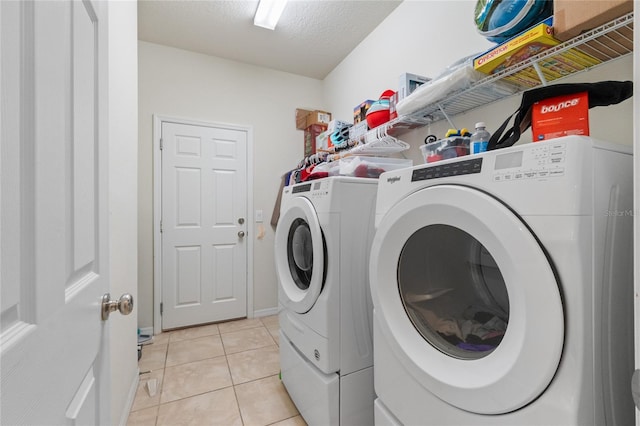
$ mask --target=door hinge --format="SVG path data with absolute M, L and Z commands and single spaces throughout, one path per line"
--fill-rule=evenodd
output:
M 163 138 L 160 138 L 160 150 L 163 150 Z
M 163 304 L 161 301 L 160 306 L 160 315 L 163 315 Z
M 163 224 L 161 219 L 160 224 L 160 233 L 164 232 L 163 231 Z

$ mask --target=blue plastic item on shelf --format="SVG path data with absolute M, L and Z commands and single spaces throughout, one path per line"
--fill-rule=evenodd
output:
M 475 22 L 479 33 L 492 42 L 499 43 L 503 42 L 553 15 L 553 2 L 550 0 L 478 0 L 476 4 L 475 13 Z

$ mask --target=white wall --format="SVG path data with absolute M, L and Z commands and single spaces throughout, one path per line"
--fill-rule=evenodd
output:
M 254 126 L 254 208 L 263 210 L 267 224 L 276 195 L 280 175 L 294 166 L 302 157 L 302 132 L 294 130 L 293 117 L 295 107 L 322 108 L 332 112 L 337 119 L 352 120 L 353 108 L 365 99 L 376 99 L 384 89 L 396 89 L 400 74 L 407 72 L 433 77 L 460 58 L 486 50 L 494 45 L 477 34 L 473 22 L 474 1 L 405 0 L 343 61 L 322 81 L 315 80 L 144 42 L 139 42 L 140 146 L 139 173 L 139 271 L 140 327 L 152 327 L 153 274 L 152 251 L 152 190 L 152 113 L 201 120 Z M 265 239 L 255 241 L 254 256 L 254 309 L 258 311 L 277 307 L 277 285 L 273 257 L 273 230 L 267 225 Z M 617 106 L 590 110 L 591 130 L 594 137 L 632 144 L 632 101 L 627 101 Z M 453 118 L 457 127 L 473 128 L 475 121 L 485 121 L 492 132 L 518 107 L 521 96 L 517 95 Z M 632 79 L 633 58 L 627 57 L 563 81 L 597 81 L 609 79 Z M 415 165 L 422 162 L 419 146 L 427 134 L 433 133 L 442 136 L 451 125 L 442 121 L 406 134 L 401 138 L 411 144 L 411 149 L 401 155 L 413 159 Z M 530 141 L 530 132 L 521 137 L 521 143 Z
M 324 94 L 329 110 L 334 113 L 335 118 L 352 120 L 354 107 L 367 99 L 377 99 L 385 89 L 397 90 L 399 76 L 405 72 L 431 77 L 442 71 L 446 66 L 463 57 L 489 49 L 493 44 L 476 33 L 473 21 L 473 9 L 476 1 L 465 0 L 463 1 L 405 0 L 366 38 L 325 79 Z
M 137 5 L 135 1 L 109 2 L 109 188 L 110 270 L 112 298 L 119 298 L 122 293 L 132 293 L 135 305 L 138 300 L 137 283 L 137 171 L 138 148 L 137 137 Z M 138 375 L 137 352 L 137 307 L 128 317 L 116 313 L 110 317 L 111 420 L 113 424 L 125 424 L 135 393 Z
M 265 235 L 263 239 L 256 239 L 256 228 L 249 228 L 249 236 L 254 238 L 253 268 L 254 280 L 254 312 L 277 308 L 277 282 L 273 254 L 274 234 L 269 222 L 279 187 L 281 175 L 296 166 L 303 155 L 303 133 L 295 129 L 295 108 L 300 107 L 326 108 L 322 103 L 322 81 L 145 42 L 139 42 L 139 169 L 138 173 L 139 195 L 138 229 L 139 241 L 139 327 L 153 326 L 153 178 L 152 120 L 153 114 L 211 122 L 253 126 L 254 144 L 253 186 L 254 191 L 253 208 L 263 210 Z
M 327 106 L 339 118 L 351 119 L 353 107 L 366 99 L 377 99 L 381 92 L 387 89 L 397 90 L 398 78 L 404 71 L 433 78 L 444 70 L 449 65 L 466 56 L 489 49 L 494 45 L 478 34 L 473 24 L 474 1 L 442 1 L 434 0 L 420 1 L 406 0 L 382 23 L 340 64 L 335 68 L 325 80 L 324 92 Z M 631 99 L 616 106 L 594 108 L 590 110 L 591 135 L 597 138 L 628 144 L 632 143 L 633 108 Z M 488 131 L 492 132 L 519 106 L 521 95 L 516 95 L 506 99 L 452 118 L 456 127 L 472 129 L 477 121 L 486 121 Z M 630 56 L 566 79 L 561 82 L 615 80 L 629 80 L 633 78 L 633 60 Z M 401 139 L 411 144 L 411 149 L 399 155 L 414 159 L 414 164 L 421 164 L 423 160 L 418 147 L 423 142 L 426 135 L 434 134 L 441 138 L 451 125 L 444 120 L 402 135 Z M 520 143 L 531 142 L 530 131 L 522 135 Z

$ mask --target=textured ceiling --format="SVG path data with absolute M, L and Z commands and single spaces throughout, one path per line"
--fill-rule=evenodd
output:
M 253 19 L 258 1 L 180 0 L 139 0 L 138 5 L 138 38 L 141 40 L 233 60 L 314 78 L 323 79 L 374 29 L 399 5 L 402 0 L 387 0 L 313 1 L 289 0 L 275 31 L 253 26 Z

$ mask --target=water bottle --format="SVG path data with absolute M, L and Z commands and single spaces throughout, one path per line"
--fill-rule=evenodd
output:
M 484 122 L 479 122 L 475 124 L 475 132 L 471 135 L 470 140 L 470 154 L 476 154 L 484 152 L 487 150 L 487 146 L 491 135 L 486 129 L 486 126 Z

